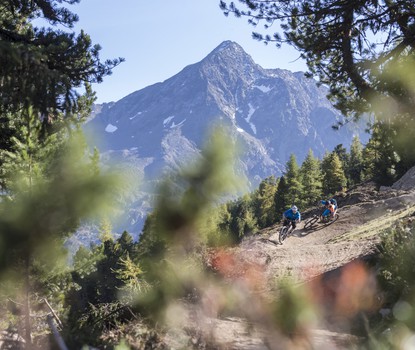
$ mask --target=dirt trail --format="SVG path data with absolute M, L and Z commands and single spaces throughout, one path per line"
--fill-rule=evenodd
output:
M 247 261 L 259 264 L 264 266 L 271 280 L 288 274 L 299 281 L 305 281 L 325 272 L 330 271 L 344 265 L 349 262 L 368 255 L 374 252 L 375 245 L 380 237 L 376 235 L 366 235 L 365 231 L 388 227 L 400 214 L 404 215 L 406 211 L 415 206 L 415 192 L 396 192 L 383 193 L 381 199 L 377 198 L 352 205 L 347 205 L 339 209 L 339 219 L 331 225 L 325 226 L 319 223 L 315 229 L 303 230 L 304 221 L 298 225 L 292 236 L 288 237 L 282 245 L 273 243 L 268 240 L 278 241 L 280 225 L 276 225 L 260 232 L 244 240 L 236 250 Z
M 415 212 L 415 191 L 392 191 L 378 192 L 370 188 L 364 188 L 347 194 L 343 199 L 339 200 L 339 219 L 331 225 L 324 227 L 320 225 L 316 230 L 303 230 L 304 221 L 299 224 L 293 235 L 287 238 L 282 245 L 273 243 L 269 240 L 278 241 L 280 225 L 276 225 L 258 232 L 247 238 L 237 247 L 230 250 L 237 259 L 232 271 L 233 276 L 243 276 L 246 272 L 249 265 L 258 267 L 266 277 L 268 282 L 261 292 L 267 294 L 276 286 L 275 281 L 284 276 L 289 276 L 299 283 L 309 282 L 318 276 L 329 273 L 355 260 L 373 254 L 379 239 L 377 232 L 392 225 L 400 217 L 411 215 Z M 211 321 L 217 330 L 216 339 L 227 339 L 227 349 L 272 349 L 276 347 L 268 347 L 258 338 L 245 332 L 246 327 L 245 320 L 235 319 L 216 319 Z M 321 342 L 319 349 L 350 349 L 350 344 L 345 339 L 352 337 L 346 332 L 333 331 L 328 325 L 323 325 L 321 329 L 316 329 L 314 339 L 315 345 Z M 312 212 L 303 214 L 304 219 L 311 216 Z M 230 334 L 226 329 L 234 329 Z M 229 322 L 234 326 L 229 328 Z

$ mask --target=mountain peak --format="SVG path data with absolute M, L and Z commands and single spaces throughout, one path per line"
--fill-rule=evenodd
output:
M 237 51 L 239 50 L 243 52 L 245 52 L 244 51 L 240 45 L 235 42 L 228 40 L 226 41 L 224 41 L 213 50 L 212 53 L 217 53 L 224 50 L 233 50 Z
M 320 157 L 340 143 L 349 148 L 354 130 L 345 127 L 335 133 L 330 127 L 338 115 L 325 96 L 327 91 L 324 87 L 317 87 L 313 79 L 299 79 L 288 71 L 262 69 L 236 42 L 224 41 L 200 62 L 193 64 L 165 81 L 135 92 L 113 104 L 104 106 L 84 128 L 91 141 L 91 146 L 98 146 L 106 164 L 115 163 L 132 174 L 137 174 L 142 181 L 142 189 L 132 189 L 121 201 L 127 204 L 121 214 L 130 227 L 116 228 L 138 233 L 144 222 L 143 218 L 154 196 L 153 185 L 169 171 L 179 169 L 190 160 L 200 157 L 201 147 L 205 142 L 207 133 L 216 122 L 226 126 L 227 134 L 243 151 L 236 160 L 235 172 L 248 179 L 251 186 L 257 186 L 261 180 L 273 175 L 280 176 L 290 155 L 294 153 L 299 161 L 305 158 L 310 148 L 316 157 Z M 368 135 L 362 131 L 358 133 L 363 142 L 367 141 Z
M 213 50 L 204 60 L 215 62 L 216 64 L 220 61 L 224 61 L 230 63 L 242 62 L 248 64 L 256 65 L 255 63 L 249 54 L 247 54 L 241 46 L 235 42 L 228 40 L 224 41 Z

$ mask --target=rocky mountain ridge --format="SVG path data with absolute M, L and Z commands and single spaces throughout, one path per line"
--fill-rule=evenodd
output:
M 285 165 L 290 155 L 295 154 L 300 164 L 310 148 L 319 158 L 339 144 L 348 147 L 354 135 L 359 135 L 363 141 L 369 137 L 364 131 L 364 125 L 348 125 L 336 131 L 331 127 L 341 118 L 326 98 L 327 89 L 318 86 L 314 80 L 306 78 L 302 72 L 294 72 L 278 69 L 264 69 L 253 61 L 238 44 L 226 40 L 201 61 L 186 67 L 180 72 L 163 82 L 152 85 L 131 94 L 116 102 L 97 106 L 94 115 L 84 127 L 90 144 L 100 150 L 104 164 L 119 167 L 137 180 L 130 181 L 127 198 L 122 199 L 126 214 L 119 220 L 124 226 L 115 225 L 117 230 L 125 229 L 134 234 L 140 231 L 145 215 L 151 208 L 154 185 L 163 174 L 180 169 L 200 154 L 200 149 L 208 137 L 212 126 L 220 124 L 241 151 L 235 171 L 248 179 L 252 189 L 257 187 L 261 180 L 271 175 L 280 176 L 285 170 Z M 134 181 L 141 184 L 131 188 Z

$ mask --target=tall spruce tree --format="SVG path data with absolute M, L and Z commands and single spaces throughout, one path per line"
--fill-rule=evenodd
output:
M 237 200 L 232 203 L 230 207 L 230 213 L 232 218 L 230 226 L 230 230 L 232 234 L 234 242 L 239 242 L 245 235 L 252 232 L 257 229 L 257 218 L 255 214 L 255 206 L 253 198 L 249 194 L 245 194 Z
M 342 164 L 343 169 L 347 169 L 348 168 L 349 160 L 350 156 L 343 144 L 340 144 L 336 145 L 333 151 L 334 152 L 337 154 Z
M 388 125 L 384 123 L 376 123 L 373 127 L 371 138 L 363 150 L 364 166 L 364 171 L 366 177 L 375 181 L 379 185 L 391 186 L 397 179 L 397 173 L 396 169 L 398 166 L 400 160 L 398 155 L 395 151 L 395 148 L 392 139 L 394 136 L 394 130 Z
M 350 149 L 350 155 L 349 162 L 346 173 L 347 178 L 350 185 L 355 185 L 360 183 L 363 179 L 363 149 L 362 145 L 358 136 L 354 136 Z
M 336 152 L 332 152 L 325 155 L 322 161 L 323 185 L 323 194 L 326 196 L 332 196 L 338 192 L 343 190 L 346 188 L 347 180 L 343 169 L 342 164 Z
M 286 198 L 288 206 L 289 205 L 295 204 L 300 207 L 303 205 L 302 200 L 303 186 L 301 182 L 300 173 L 300 169 L 297 162 L 295 154 L 291 154 L 289 159 L 286 165 L 286 170 L 284 175 L 286 183 L 287 189 Z
M 276 220 L 275 215 L 275 203 L 274 199 L 278 184 L 277 180 L 274 176 L 270 176 L 262 181 L 259 185 L 258 189 L 255 194 L 255 203 L 256 215 L 258 222 L 259 227 L 262 228 L 267 227 L 273 224 Z
M 277 190 L 275 194 L 275 203 L 276 217 L 279 221 L 282 215 L 282 214 L 287 208 L 290 204 L 289 200 L 287 198 L 288 189 L 289 189 L 286 181 L 285 176 L 281 176 L 278 183 Z
M 305 206 L 309 206 L 313 205 L 321 198 L 322 194 L 322 176 L 321 167 L 319 159 L 315 158 L 313 153 L 311 149 L 310 149 L 305 159 L 300 168 L 301 182 L 303 186 L 302 197 L 302 201 Z

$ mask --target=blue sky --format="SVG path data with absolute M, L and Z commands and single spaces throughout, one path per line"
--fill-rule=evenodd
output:
M 78 4 L 68 7 L 80 17 L 75 30 L 82 29 L 91 36 L 92 41 L 103 46 L 100 55 L 102 60 L 110 58 L 123 57 L 126 61 L 114 69 L 112 75 L 105 78 L 102 83 L 92 85 L 98 96 L 97 103 L 117 101 L 131 93 L 158 82 L 162 82 L 181 71 L 186 66 L 200 61 L 222 42 L 229 39 L 240 44 L 253 59 L 264 68 L 281 68 L 293 71 L 306 70 L 305 63 L 299 59 L 299 53 L 287 45 L 278 50 L 273 44 L 266 45 L 253 39 L 251 35 L 252 31 L 264 32 L 261 27 L 255 28 L 248 24 L 246 18 L 225 17 L 219 7 L 219 0 L 83 0 Z M 279 28 L 274 28 L 268 33 L 272 33 Z

